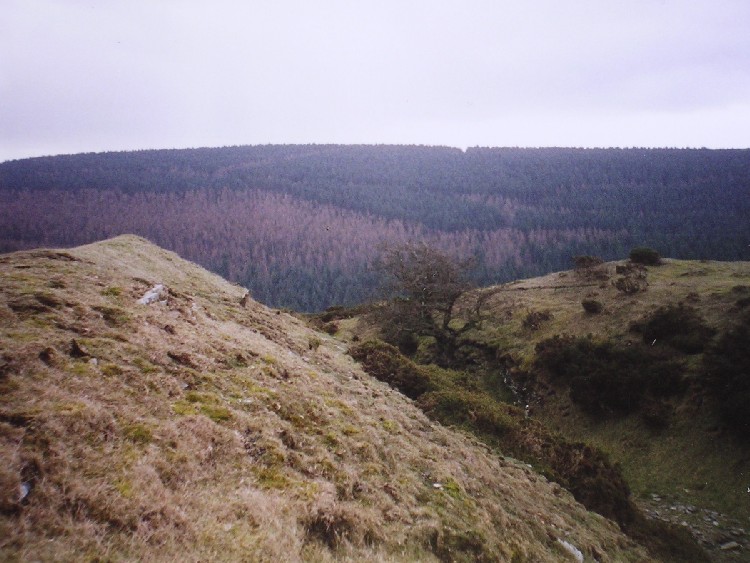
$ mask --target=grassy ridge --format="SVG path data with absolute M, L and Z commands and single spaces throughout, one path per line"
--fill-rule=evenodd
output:
M 570 556 L 559 538 L 600 561 L 645 561 L 647 554 L 604 519 L 583 509 L 569 494 L 516 461 L 500 458 L 475 441 L 433 422 L 402 395 L 367 375 L 343 351 L 344 345 L 287 314 L 271 310 L 245 298 L 242 289 L 139 238 L 127 236 L 67 251 L 41 250 L 0 256 L 0 343 L 0 455 L 0 557 L 4 560 L 283 560 L 558 561 Z M 165 286 L 158 300 L 146 306 L 137 301 L 159 282 Z

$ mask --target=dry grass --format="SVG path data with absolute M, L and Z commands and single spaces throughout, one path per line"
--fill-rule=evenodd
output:
M 601 561 L 644 561 L 644 552 L 601 517 L 587 512 L 567 493 L 516 462 L 500 459 L 471 439 L 429 421 L 408 399 L 366 375 L 331 336 L 309 330 L 300 320 L 251 302 L 239 305 L 245 291 L 137 237 L 125 236 L 68 251 L 36 251 L 0 256 L 3 285 L 0 295 L 0 453 L 0 558 L 7 560 L 178 560 L 333 561 L 461 560 L 558 561 L 567 557 L 558 537 Z M 155 283 L 164 283 L 170 292 L 166 301 L 142 306 L 136 302 Z

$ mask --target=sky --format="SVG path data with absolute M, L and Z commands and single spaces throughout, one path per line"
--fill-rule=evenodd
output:
M 426 144 L 460 147 L 483 146 L 670 147 L 750 148 L 750 1 L 744 0 L 243 0 L 2 0 L 0 12 L 0 161 L 45 155 L 157 148 L 302 143 Z

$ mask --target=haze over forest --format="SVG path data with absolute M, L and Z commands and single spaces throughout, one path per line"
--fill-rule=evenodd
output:
M 591 254 L 607 259 L 622 259 L 634 245 L 652 246 L 664 256 L 689 259 L 750 260 L 750 150 L 606 149 L 467 149 L 415 146 L 266 145 L 204 149 L 121 152 L 26 159 L 0 163 L 0 252 L 43 246 L 74 246 L 126 233 L 139 234 L 248 288 L 258 300 L 270 305 L 314 312 L 335 304 L 349 305 L 377 297 L 378 274 L 371 266 L 385 246 L 411 241 L 425 241 L 461 259 L 475 258 L 474 282 L 486 285 L 570 268 L 573 255 Z

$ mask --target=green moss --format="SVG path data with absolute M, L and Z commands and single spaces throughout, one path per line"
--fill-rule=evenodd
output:
M 107 363 L 102 365 L 101 365 L 100 369 L 103 374 L 109 376 L 117 376 L 123 374 L 123 369 L 119 366 L 115 364 L 111 363 Z
M 254 467 L 252 471 L 255 475 L 259 485 L 264 488 L 269 489 L 276 489 L 281 490 L 289 488 L 291 482 L 287 476 L 283 474 L 279 468 L 273 467 Z
M 461 489 L 457 482 L 452 478 L 448 478 L 443 484 L 443 490 L 449 495 L 455 499 L 461 499 L 463 496 Z
M 382 427 L 388 432 L 392 434 L 398 433 L 400 429 L 398 423 L 392 420 L 387 419 L 382 421 L 381 420 Z
M 132 482 L 126 478 L 122 478 L 117 480 L 114 485 L 116 489 L 124 498 L 128 499 L 132 498 L 134 493 L 133 486 Z
M 132 360 L 134 365 L 140 369 L 143 374 L 155 373 L 155 372 L 159 371 L 159 368 L 145 359 L 137 357 Z
M 223 422 L 231 419 L 232 415 L 231 411 L 227 408 L 222 406 L 216 405 L 202 405 L 200 409 L 201 413 L 205 415 L 215 422 Z
M 175 414 L 180 415 L 194 415 L 199 413 L 198 408 L 194 404 L 184 400 L 179 400 L 172 404 L 172 409 Z
M 140 423 L 137 423 L 126 426 L 124 432 L 127 439 L 138 444 L 147 444 L 153 442 L 153 434 L 150 428 Z
M 105 296 L 116 297 L 120 296 L 122 293 L 122 288 L 113 286 L 109 287 L 108 287 L 101 291 L 101 295 Z

